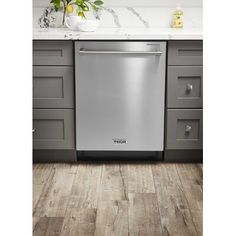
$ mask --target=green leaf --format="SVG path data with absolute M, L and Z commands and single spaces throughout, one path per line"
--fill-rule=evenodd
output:
M 98 8 L 93 2 L 90 2 L 90 0 L 85 0 L 89 5 L 90 3 L 90 5 L 93 9 L 94 10 L 96 11 Z
M 51 0 L 50 4 L 51 2 L 53 4 L 56 11 L 58 11 L 58 10 L 60 7 L 61 0 Z
M 93 10 L 97 11 L 99 9 L 96 5 L 92 5 Z
M 94 0 L 94 4 L 98 6 L 105 4 L 104 3 L 104 2 L 100 0 L 96 0 L 95 2 Z
M 88 5 L 84 2 L 81 7 L 82 7 L 83 11 L 89 11 L 89 9 Z

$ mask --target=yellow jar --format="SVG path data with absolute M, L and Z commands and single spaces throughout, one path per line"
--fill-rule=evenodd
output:
M 177 7 L 173 14 L 172 21 L 172 28 L 183 28 L 183 12 L 180 7 Z

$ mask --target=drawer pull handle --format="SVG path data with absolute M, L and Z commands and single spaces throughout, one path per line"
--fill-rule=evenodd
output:
M 32 130 L 32 133 L 35 133 L 36 129 L 34 127 Z
M 186 90 L 188 93 L 192 91 L 193 89 L 193 85 L 191 84 L 187 84 L 186 89 Z
M 190 132 L 192 128 L 190 125 L 186 125 L 185 130 L 186 133 L 190 133 Z

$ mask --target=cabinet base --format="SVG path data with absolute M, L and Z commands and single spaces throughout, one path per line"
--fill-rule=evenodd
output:
M 76 162 L 76 150 L 47 150 L 43 149 L 45 150 L 33 150 L 33 162 L 36 163 L 41 163 L 58 162 Z
M 163 159 L 163 152 L 149 151 L 77 151 L 77 157 L 78 161 L 81 160 L 101 161 L 135 161 L 137 160 L 142 161 L 153 160 L 158 161 L 162 161 Z
M 203 160 L 203 150 L 165 150 L 164 155 L 164 161 L 167 162 L 202 162 Z

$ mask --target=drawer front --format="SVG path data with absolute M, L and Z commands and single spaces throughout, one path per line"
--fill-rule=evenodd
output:
M 73 51 L 72 42 L 68 41 L 33 41 L 33 65 L 72 65 L 73 63 Z
M 168 65 L 202 65 L 203 63 L 203 46 L 202 41 L 171 41 L 169 42 L 168 51 Z
M 46 66 L 34 66 L 33 69 L 33 107 L 36 108 L 74 108 L 74 89 L 73 72 L 73 68 L 66 66 L 62 67 L 62 66 L 58 67 Z
M 33 149 L 75 149 L 75 143 L 74 136 L 75 138 L 74 129 L 74 109 L 33 109 Z
M 182 109 L 178 110 L 174 110 L 168 109 L 167 116 L 167 137 L 166 148 L 169 149 L 202 149 L 202 114 L 202 110 L 200 109 L 190 110 Z
M 202 82 L 203 75 L 203 71 L 202 66 L 168 66 L 168 73 L 168 108 L 202 108 L 203 100 L 202 92 L 203 80 Z

